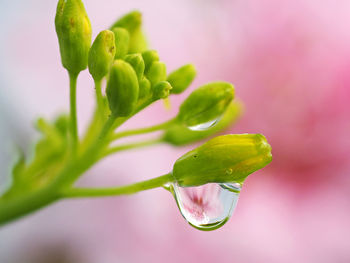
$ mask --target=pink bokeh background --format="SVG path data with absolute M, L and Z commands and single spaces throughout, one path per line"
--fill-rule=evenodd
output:
M 170 70 L 190 61 L 197 66 L 198 76 L 191 89 L 182 95 L 172 98 L 173 109 L 167 112 L 161 103 L 153 106 L 128 123 L 127 127 L 139 127 L 165 120 L 176 114 L 176 108 L 192 89 L 208 81 L 225 80 L 235 84 L 236 94 L 245 104 L 245 114 L 237 124 L 228 131 L 234 133 L 263 133 L 272 145 L 274 160 L 268 167 L 250 176 L 245 183 L 235 214 L 225 226 L 213 232 L 201 232 L 190 227 L 182 218 L 171 195 L 162 188 L 124 197 L 63 201 L 0 229 L 0 263 L 35 262 L 105 263 L 114 262 L 350 262 L 350 60 L 349 1 L 337 1 L 219 0 L 136 1 L 104 0 L 99 1 L 85 0 L 85 5 L 93 26 L 93 35 L 106 28 L 119 16 L 133 9 L 143 11 L 145 28 L 151 47 L 157 49 Z M 67 74 L 60 64 L 57 40 L 53 24 L 56 1 L 33 0 L 0 2 L 0 136 L 3 143 L 0 158 L 2 170 L 0 188 L 6 187 L 6 171 L 12 161 L 15 143 L 30 149 L 37 135 L 31 127 L 34 118 L 42 115 L 50 119 L 68 106 Z M 174 148 L 164 144 L 156 147 L 127 152 L 107 159 L 89 171 L 78 184 L 96 186 L 125 184 L 159 175 L 169 171 L 173 161 L 194 146 Z M 78 102 L 80 131 L 86 125 L 93 108 L 94 98 L 93 83 L 86 71 L 79 76 Z

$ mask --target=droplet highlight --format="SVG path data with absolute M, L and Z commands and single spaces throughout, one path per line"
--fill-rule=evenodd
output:
M 205 123 L 197 124 L 199 125 L 189 126 L 188 129 L 195 131 L 200 131 L 205 130 L 215 125 L 219 120 L 219 118 L 212 120 Z
M 241 189 L 241 184 L 235 183 L 227 183 L 223 184 L 213 183 L 209 183 L 201 186 L 191 187 L 182 187 L 176 184 L 173 184 L 173 193 L 180 211 L 189 224 L 198 229 L 206 231 L 217 229 L 226 223 L 231 216 L 236 207 Z

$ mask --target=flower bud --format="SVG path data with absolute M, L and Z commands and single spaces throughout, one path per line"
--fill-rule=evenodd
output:
M 151 84 L 149 80 L 145 77 L 143 77 L 141 81 L 139 83 L 139 99 L 142 99 L 146 97 L 150 94 L 151 90 Z
M 158 51 L 152 50 L 148 50 L 144 52 L 143 51 L 142 55 L 145 65 L 145 73 L 148 72 L 148 71 L 151 66 L 153 62 L 158 61 L 159 61 L 159 56 L 157 52 Z
M 151 86 L 153 86 L 157 84 L 158 82 L 166 80 L 166 65 L 162 62 L 158 61 L 154 61 L 156 62 L 153 62 L 149 70 L 146 74 L 147 77 L 151 83 Z
M 179 146 L 195 142 L 202 139 L 206 138 L 219 132 L 236 122 L 241 115 L 243 105 L 235 100 L 229 105 L 217 124 L 203 130 L 192 130 L 181 124 L 175 124 L 173 125 L 165 131 L 163 139 L 164 142 L 174 145 Z
M 271 147 L 264 136 L 259 134 L 242 134 L 238 135 L 225 135 L 217 137 L 209 141 L 179 158 L 175 163 L 173 169 L 173 176 L 180 186 L 196 186 L 214 182 L 219 183 L 227 183 L 231 182 L 242 183 L 248 175 L 259 169 L 264 167 L 271 162 L 272 158 L 271 151 Z
M 114 35 L 112 31 L 104 30 L 99 33 L 92 45 L 90 49 L 88 59 L 88 63 L 89 71 L 95 81 L 101 80 L 105 76 L 106 76 L 109 70 L 110 66 L 114 59 L 115 52 L 116 52 Z
M 180 122 L 188 127 L 206 123 L 218 119 L 223 114 L 234 97 L 234 89 L 232 84 L 225 82 L 213 82 L 200 87 L 192 92 L 186 100 L 181 104 L 178 116 L 177 117 Z
M 62 64 L 70 73 L 77 74 L 82 70 L 86 69 L 88 61 L 88 54 L 91 43 L 91 36 L 92 32 L 90 22 L 83 4 L 80 0 L 59 0 L 57 7 L 55 21 L 55 25 L 59 43 Z
M 142 54 L 136 53 L 135 54 L 131 54 L 126 56 L 124 60 L 130 64 L 134 69 L 137 75 L 139 81 L 141 81 L 142 80 L 145 67 L 145 64 L 141 55 Z
M 110 109 L 112 113 L 116 117 L 121 117 L 130 115 L 134 110 L 136 106 L 138 98 L 139 92 L 139 86 L 136 73 L 130 64 L 122 60 L 115 60 L 110 70 L 109 77 L 107 84 L 106 92 L 109 104 Z
M 111 28 L 119 27 L 123 28 L 127 30 L 130 36 L 130 40 L 128 48 L 128 52 L 131 53 L 137 53 L 142 52 L 146 49 L 147 45 L 141 26 L 142 26 L 142 15 L 139 11 L 134 11 L 127 14 L 114 23 Z
M 129 43 L 130 39 L 128 31 L 126 29 L 118 27 L 116 27 L 112 29 L 112 30 L 115 36 L 115 44 L 116 48 L 115 59 L 124 58 L 128 52 L 129 47 Z
M 173 88 L 170 92 L 174 94 L 179 94 L 181 93 L 190 86 L 196 75 L 196 70 L 194 66 L 190 64 L 183 66 L 169 74 L 167 81 L 171 84 Z
M 169 82 L 165 81 L 160 81 L 162 82 L 158 82 L 152 89 L 153 93 L 153 98 L 156 100 L 160 99 L 164 99 L 168 97 L 172 88 L 172 87 Z

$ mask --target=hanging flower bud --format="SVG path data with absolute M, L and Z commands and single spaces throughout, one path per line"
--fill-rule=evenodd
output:
M 159 61 L 159 56 L 157 52 L 158 51 L 152 50 L 148 50 L 144 52 L 143 51 L 142 55 L 145 65 L 145 73 L 147 73 L 153 62 L 158 61 Z
M 139 99 L 142 99 L 146 97 L 150 94 L 151 90 L 151 84 L 149 80 L 145 77 L 143 77 L 141 81 L 139 83 Z
M 106 92 L 109 104 L 110 109 L 112 113 L 115 117 L 121 117 L 130 115 L 134 110 L 136 106 L 138 98 L 139 92 L 139 86 L 136 74 L 134 70 L 130 64 L 122 60 L 115 60 L 110 70 L 109 78 L 107 84 Z
M 175 163 L 173 169 L 173 175 L 175 179 L 180 186 L 197 186 L 213 182 L 220 183 L 227 183 L 231 182 L 242 183 L 248 175 L 264 167 L 271 162 L 272 158 L 271 151 L 271 147 L 264 136 L 259 134 L 243 134 L 239 135 L 225 135 L 217 137 L 209 141 L 179 158 Z
M 131 54 L 126 56 L 124 60 L 130 64 L 134 69 L 137 75 L 139 81 L 141 81 L 142 80 L 145 67 L 145 63 L 144 62 L 141 54 L 137 53 L 133 54 Z
M 114 28 L 112 30 L 115 36 L 115 44 L 116 48 L 115 59 L 124 58 L 127 54 L 128 53 L 130 37 L 128 32 L 126 29 L 118 27 Z
M 59 43 L 62 63 L 64 67 L 72 74 L 77 74 L 82 70 L 86 69 L 88 61 L 88 54 L 91 43 L 91 36 L 92 32 L 90 22 L 83 4 L 80 0 L 59 0 L 57 7 L 55 21 L 55 25 Z
M 95 81 L 99 81 L 106 76 L 109 70 L 110 66 L 114 59 L 115 52 L 116 52 L 114 35 L 113 31 L 105 30 L 99 33 L 92 45 L 90 49 L 88 59 L 88 63 L 89 71 Z
M 177 146 L 179 146 L 195 142 L 202 139 L 206 138 L 219 132 L 236 122 L 241 115 L 243 106 L 241 102 L 234 100 L 228 107 L 218 122 L 214 125 L 206 129 L 200 130 L 192 130 L 185 126 L 181 124 L 175 124 L 173 125 L 165 131 L 163 139 L 164 142 Z
M 160 81 L 162 82 L 158 82 L 152 89 L 153 93 L 153 98 L 156 100 L 160 99 L 164 99 L 168 97 L 172 88 L 172 87 L 169 82 L 165 81 Z
M 171 84 L 173 88 L 170 92 L 174 94 L 179 94 L 181 93 L 188 88 L 194 79 L 196 75 L 196 71 L 195 67 L 191 64 L 189 64 L 183 66 L 169 74 L 167 81 Z
M 225 82 L 213 82 L 200 87 L 192 92 L 186 100 L 181 104 L 178 116 L 177 117 L 180 122 L 186 126 L 191 127 L 198 125 L 203 124 L 214 121 L 221 117 L 234 97 L 234 89 L 232 84 Z
M 147 48 L 147 44 L 141 27 L 142 25 L 142 14 L 138 11 L 134 11 L 127 14 L 114 23 L 111 28 L 119 27 L 127 30 L 130 36 L 130 40 L 128 48 L 128 53 L 137 53 L 142 52 Z
M 152 86 L 156 85 L 158 82 L 166 80 L 166 65 L 162 62 L 158 61 L 154 61 L 156 62 L 153 62 L 149 70 L 146 74 L 147 77 L 150 81 Z

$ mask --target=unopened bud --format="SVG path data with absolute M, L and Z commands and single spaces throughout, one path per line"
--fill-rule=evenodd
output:
M 70 73 L 77 74 L 82 70 L 86 69 L 88 61 L 88 54 L 91 43 L 91 36 L 92 32 L 90 22 L 83 4 L 80 0 L 59 0 L 57 7 L 55 21 L 55 25 L 59 43 L 61 56 L 61 60 L 63 65 Z
M 164 99 L 168 97 L 172 88 L 172 87 L 169 82 L 165 81 L 160 81 L 162 82 L 158 82 L 154 87 L 152 87 L 153 94 L 153 98 L 156 100 L 160 99 Z
M 133 112 L 136 107 L 137 102 L 139 94 L 139 86 L 136 73 L 130 64 L 122 60 L 115 60 L 110 70 L 109 78 L 107 82 L 107 87 L 106 91 L 110 109 L 112 113 L 115 117 L 120 117 L 129 116 Z
M 167 79 L 167 81 L 171 84 L 173 88 L 170 92 L 174 94 L 179 94 L 181 93 L 188 88 L 194 79 L 196 75 L 196 71 L 195 67 L 191 64 L 189 64 L 183 66 L 176 70 L 170 73 Z
M 115 44 L 116 48 L 115 59 L 123 58 L 127 55 L 129 47 L 129 43 L 130 39 L 128 31 L 126 29 L 118 27 L 116 27 L 112 29 L 112 30 L 115 36 Z
M 143 77 L 145 67 L 145 63 L 144 62 L 141 54 L 137 53 L 133 54 L 131 54 L 126 56 L 124 60 L 130 64 L 134 69 L 137 75 L 139 81 L 141 81 Z
M 149 80 L 145 77 L 143 77 L 141 81 L 139 83 L 139 99 L 142 99 L 146 97 L 150 94 L 151 90 L 151 84 Z
M 156 85 L 158 82 L 166 80 L 166 65 L 162 62 L 158 61 L 154 61 L 156 62 L 153 62 L 150 68 L 146 74 L 147 77 L 150 81 L 152 86 Z
M 247 176 L 255 171 L 264 167 L 271 162 L 272 158 L 271 151 L 271 147 L 264 136 L 259 134 L 242 134 L 240 135 L 225 135 L 217 137 L 209 141 L 179 158 L 175 163 L 173 169 L 173 175 L 175 179 L 180 186 L 196 186 L 214 182 L 217 183 L 243 183 Z
M 99 81 L 105 76 L 106 76 L 109 70 L 110 66 L 114 59 L 115 52 L 116 52 L 114 35 L 113 31 L 105 30 L 99 33 L 92 45 L 89 52 L 88 63 L 89 71 L 95 81 Z
M 158 51 L 152 50 L 148 50 L 144 52 L 143 51 L 142 55 L 145 65 L 145 74 L 149 70 L 153 62 L 158 61 L 159 61 L 159 56 L 157 52 Z
M 234 89 L 232 84 L 225 82 L 213 82 L 200 87 L 192 92 L 185 101 L 181 104 L 178 116 L 179 121 L 186 126 L 190 127 L 214 121 L 221 117 L 234 97 Z

